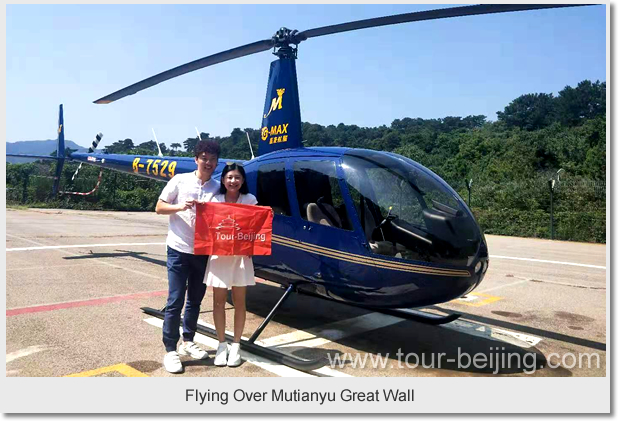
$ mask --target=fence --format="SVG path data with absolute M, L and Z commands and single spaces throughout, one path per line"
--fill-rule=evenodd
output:
M 104 169 L 100 187 L 90 195 L 82 196 L 60 193 L 56 198 L 52 197 L 53 173 L 47 165 L 28 164 L 22 168 L 15 166 L 7 166 L 7 186 L 6 195 L 7 205 L 26 205 L 32 207 L 48 207 L 101 210 L 146 211 L 153 211 L 164 184 L 156 181 Z M 100 169 L 95 167 L 83 167 L 75 181 L 71 182 L 71 177 L 77 165 L 67 165 L 61 177 L 60 191 L 89 192 L 96 186 Z
M 606 182 L 572 177 L 563 177 L 550 189 L 547 177 L 538 177 L 533 180 L 501 182 L 474 182 L 469 190 L 464 182 L 454 182 L 450 184 L 467 203 L 471 199 L 471 209 L 484 233 L 526 237 L 551 238 L 562 240 L 606 243 Z M 153 211 L 164 184 L 156 181 L 105 170 L 100 187 L 96 192 L 88 196 L 61 195 L 57 198 L 52 198 L 53 168 L 44 165 L 28 164 L 27 166 L 7 165 L 7 205 L 20 204 L 36 207 L 56 207 L 60 208 L 138 211 Z M 74 183 L 69 182 L 76 166 L 68 164 L 62 176 L 61 189 L 84 192 L 92 190 L 97 181 L 99 167 L 83 167 Z
M 496 183 L 490 182 L 472 184 L 469 189 L 466 182 L 459 183 L 453 186 L 467 203 L 471 203 L 471 208 L 484 233 L 516 236 L 546 238 L 563 240 L 604 243 L 606 239 L 606 186 L 604 181 L 592 180 L 573 177 L 554 182 L 552 189 L 551 179 L 540 177 L 532 180 Z

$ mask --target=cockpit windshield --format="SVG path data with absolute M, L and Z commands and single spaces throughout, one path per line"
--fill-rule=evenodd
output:
M 355 150 L 344 154 L 342 165 L 347 185 L 371 250 L 375 253 L 404 259 L 429 262 L 436 262 L 457 265 L 469 265 L 477 252 L 481 241 L 481 235 L 472 216 L 455 193 L 439 181 L 435 175 L 412 161 L 395 155 L 365 150 Z

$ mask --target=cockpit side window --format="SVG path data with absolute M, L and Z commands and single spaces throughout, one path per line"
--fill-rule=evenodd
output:
M 467 264 L 468 260 L 474 256 L 480 243 L 480 237 L 473 218 L 461 204 L 453 191 L 438 181 L 438 177 L 401 157 L 373 151 L 356 150 L 343 155 L 342 167 L 346 183 L 366 237 L 368 247 L 373 253 L 416 261 L 439 262 L 456 265 Z
M 291 216 L 290 208 L 287 191 L 285 175 L 285 162 L 271 163 L 263 164 L 258 168 L 257 185 L 257 199 L 259 204 L 265 206 L 270 206 L 276 214 L 287 216 Z
M 422 213 L 423 209 L 427 207 L 422 195 L 412 187 L 412 185 L 395 172 L 387 168 L 372 168 L 367 170 L 367 176 L 370 182 L 374 186 L 383 186 L 386 188 L 375 189 L 375 201 L 379 208 L 380 216 L 385 217 L 390 211 L 410 223 L 416 225 L 422 229 L 426 228 Z
M 353 230 L 343 198 L 336 173 L 336 165 L 334 161 L 296 161 L 294 165 L 294 177 L 300 215 L 305 220 L 340 229 Z

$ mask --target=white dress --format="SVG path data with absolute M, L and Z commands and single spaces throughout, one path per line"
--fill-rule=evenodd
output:
M 231 289 L 231 287 L 239 287 L 255 285 L 254 268 L 251 256 L 225 256 L 211 255 L 208 262 L 204 282 L 207 286 Z M 241 194 L 236 203 L 242 204 L 253 205 L 257 204 L 257 199 L 251 194 Z M 225 202 L 225 194 L 217 194 L 212 197 L 211 202 Z

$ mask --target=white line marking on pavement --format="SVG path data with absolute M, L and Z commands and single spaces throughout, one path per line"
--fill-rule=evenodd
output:
M 160 245 L 164 245 L 167 243 L 159 243 L 120 243 L 98 244 L 69 245 L 49 246 L 26 247 L 14 248 L 10 248 L 6 249 L 7 252 L 18 251 L 28 251 L 37 250 L 56 249 L 79 248 L 113 247 L 124 246 L 141 246 Z
M 480 293 L 485 293 L 496 290 L 512 286 L 528 282 L 530 281 L 527 279 L 523 279 L 525 280 L 522 280 L 511 283 L 504 285 L 497 286 L 492 288 L 485 289 L 481 291 L 474 291 Z
M 11 353 L 6 355 L 6 362 L 7 364 L 17 359 L 39 352 L 49 349 L 49 347 L 41 345 L 34 345 L 36 346 L 31 346 Z
M 472 322 L 460 320 L 456 320 L 448 324 L 438 326 L 440 327 L 457 331 L 467 334 L 487 339 L 499 340 L 510 344 L 524 348 L 529 348 L 539 343 L 542 339 L 537 337 L 495 328 L 488 326 Z
M 153 275 L 143 272 L 137 270 L 133 270 L 128 268 L 103 261 L 100 261 L 96 263 L 120 269 L 143 276 L 153 279 L 161 280 L 166 278 L 166 276 L 160 277 L 162 276 Z M 31 243 L 36 244 L 40 246 L 44 246 L 44 244 L 25 238 L 20 237 L 13 235 L 7 233 L 6 236 L 15 238 Z M 71 252 L 60 249 L 53 249 L 61 253 L 73 256 L 81 256 L 83 255 Z
M 407 319 L 378 313 L 369 313 L 362 316 L 335 322 L 307 331 L 297 331 L 258 341 L 265 346 L 287 347 L 299 344 L 304 347 L 316 347 L 350 336 L 388 326 Z M 500 340 L 524 348 L 528 348 L 539 343 L 541 338 L 491 327 L 471 322 L 457 320 L 448 324 L 438 326 L 439 327 L 458 331 L 475 336 Z
M 567 283 L 552 281 L 522 277 L 518 276 L 513 277 L 523 280 L 522 281 L 511 283 L 513 284 L 504 285 L 505 287 L 525 282 L 532 282 L 540 284 L 547 284 L 564 286 L 571 287 L 586 289 L 599 290 L 606 290 L 606 287 L 593 286 L 589 285 Z M 491 288 L 490 290 L 496 289 L 501 287 Z
M 505 259 L 518 260 L 535 262 L 546 263 L 557 264 L 577 266 L 584 267 L 594 268 L 606 270 L 606 267 L 604 266 L 593 265 L 576 263 L 556 261 L 545 260 L 526 258 L 513 257 L 505 256 L 489 255 L 489 259 L 497 258 L 498 259 Z
M 297 345 L 304 347 L 317 347 L 347 337 L 373 330 L 389 326 L 400 322 L 405 319 L 397 317 L 376 313 L 369 313 L 364 315 L 344 320 L 334 322 L 304 331 L 300 330 L 284 334 L 258 341 L 261 345 L 269 347 L 287 347 Z
M 13 268 L 6 268 L 6 272 L 12 271 L 33 270 L 45 270 L 58 268 L 81 267 L 91 267 L 92 264 L 101 264 L 98 262 L 89 262 L 84 264 L 76 264 L 58 265 L 40 266 L 42 267 L 36 266 L 25 267 Z
M 253 354 L 242 349 L 242 356 L 244 360 L 263 369 L 268 371 L 281 377 L 315 377 L 310 374 L 282 365 L 274 363 L 271 361 Z M 218 340 L 209 337 L 196 332 L 195 341 L 205 345 L 214 350 L 218 347 Z M 343 373 L 333 370 L 328 367 L 324 367 L 315 371 L 319 373 L 331 376 L 343 377 L 352 377 Z M 156 327 L 162 328 L 163 321 L 155 317 L 143 320 Z M 201 320 L 200 319 L 199 323 L 214 329 L 214 326 Z M 244 336 L 243 339 L 248 340 Z

